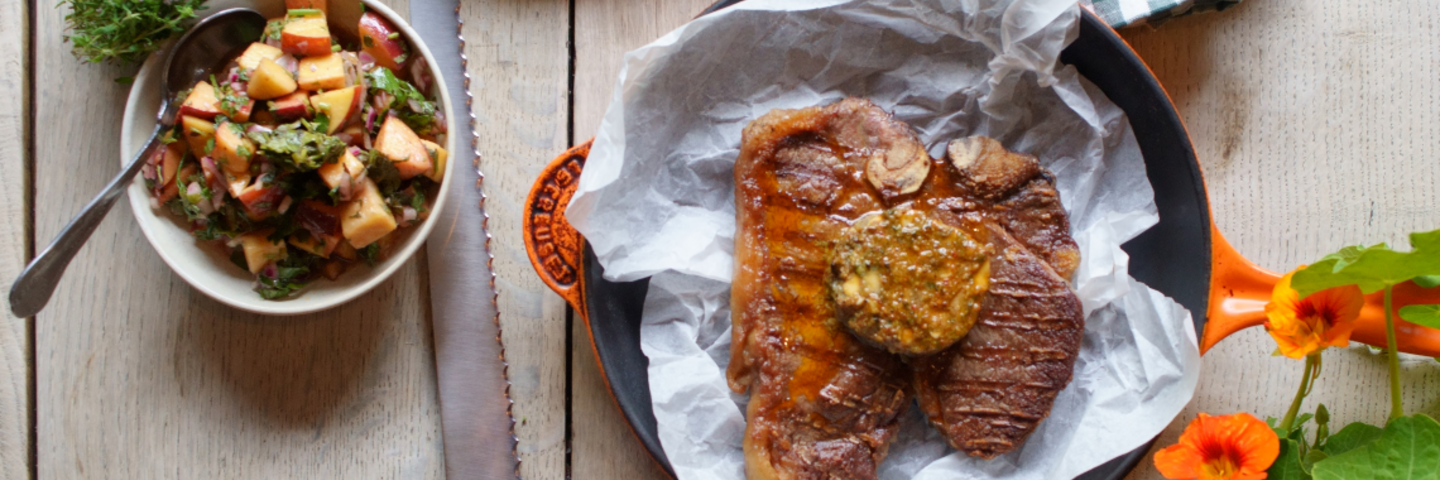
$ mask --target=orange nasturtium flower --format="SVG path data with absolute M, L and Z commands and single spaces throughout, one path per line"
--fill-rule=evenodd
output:
M 1245 412 L 1215 417 L 1201 412 L 1185 429 L 1176 445 L 1169 446 L 1157 452 L 1154 458 L 1155 466 L 1163 476 L 1170 479 L 1221 480 L 1259 480 L 1267 478 L 1266 470 L 1275 462 L 1279 452 L 1279 440 L 1275 432 L 1263 422 Z
M 1327 347 L 1346 347 L 1365 300 L 1359 288 L 1354 285 L 1333 288 L 1318 292 L 1302 300 L 1291 286 L 1292 271 L 1284 276 L 1274 288 L 1271 301 L 1265 308 L 1268 319 L 1265 323 L 1265 328 L 1278 344 L 1280 353 L 1297 360 Z

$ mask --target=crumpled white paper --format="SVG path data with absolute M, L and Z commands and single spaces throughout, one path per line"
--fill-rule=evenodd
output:
M 1073 282 L 1087 315 L 1084 340 L 1072 383 L 1058 397 L 1051 414 L 1017 451 L 985 462 L 952 451 L 912 406 L 880 472 L 883 479 L 921 478 L 1068 479 L 1139 446 L 1160 432 L 1193 396 L 1200 362 L 1189 311 L 1128 276 L 1128 256 L 1118 247 L 1158 221 L 1138 146 L 1124 114 L 1070 67 L 1057 65 L 1058 54 L 1075 37 L 1079 12 L 1073 0 L 904 0 L 848 1 L 750 0 L 698 19 L 630 54 L 567 214 L 570 222 L 585 235 L 612 281 L 652 276 L 641 333 L 661 442 L 680 480 L 743 479 L 744 396 L 730 393 L 723 378 L 730 345 L 729 295 L 735 226 L 733 167 L 744 125 L 774 108 L 798 108 L 830 103 L 851 95 L 868 98 L 916 128 L 933 156 L 940 156 L 947 141 L 978 133 L 998 138 L 1010 149 L 1033 154 L 1053 172 L 1083 258 Z

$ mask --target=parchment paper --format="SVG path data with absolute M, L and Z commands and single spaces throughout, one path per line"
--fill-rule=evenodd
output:
M 1083 256 L 1073 282 L 1087 313 L 1084 341 L 1073 381 L 1058 397 L 1051 414 L 1017 451 L 985 462 L 954 452 L 912 407 L 880 473 L 883 479 L 937 478 L 1069 479 L 1146 442 L 1165 427 L 1193 396 L 1200 361 L 1188 311 L 1128 276 L 1128 258 L 1118 246 L 1153 225 L 1158 219 L 1139 150 L 1125 115 L 1071 68 L 1057 65 L 1058 54 L 1075 37 L 1079 12 L 1073 0 L 910 0 L 846 1 L 751 0 L 696 20 L 629 54 L 567 216 L 589 241 L 611 280 L 623 281 L 652 276 L 641 333 L 661 442 L 680 479 L 743 479 L 744 396 L 732 394 L 723 381 L 730 346 L 729 287 L 733 266 L 734 217 L 733 170 L 743 125 L 774 108 L 798 108 L 835 102 L 851 94 L 868 98 L 916 128 L 933 156 L 941 156 L 947 141 L 976 133 L 998 138 L 1010 149 L 1036 155 L 1057 177 L 1057 185 Z

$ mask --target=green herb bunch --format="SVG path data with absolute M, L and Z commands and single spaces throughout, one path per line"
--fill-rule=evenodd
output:
M 61 0 L 59 6 L 69 6 L 71 10 L 65 17 L 70 34 L 63 38 L 73 44 L 73 53 L 77 58 L 95 63 L 103 62 L 138 63 L 151 53 L 159 49 L 163 42 L 183 32 L 186 28 L 186 21 L 196 17 L 197 11 L 205 9 L 205 0 Z

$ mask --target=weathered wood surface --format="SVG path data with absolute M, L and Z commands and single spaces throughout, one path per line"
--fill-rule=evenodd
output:
M 1179 19 L 1155 29 L 1143 27 L 1122 32 L 1167 89 L 1189 129 L 1207 179 L 1212 209 L 1219 228 L 1241 253 L 1263 267 L 1284 272 L 1349 244 L 1387 242 L 1404 246 L 1407 232 L 1440 228 L 1440 151 L 1436 93 L 1440 88 L 1440 4 L 1422 0 L 1377 4 L 1339 0 L 1252 0 L 1223 12 Z M 1261 329 L 1251 329 L 1224 341 L 1206 355 L 1196 397 L 1158 443 L 1173 445 L 1185 423 L 1199 412 L 1218 414 L 1246 411 L 1262 418 L 1284 416 L 1302 374 L 1303 362 L 1270 356 L 1275 344 Z M 1381 425 L 1388 414 L 1388 375 L 1384 359 L 1360 346 L 1325 353 L 1323 374 L 1303 408 L 1312 412 L 1318 402 L 1328 406 L 1334 426 L 1360 420 Z M 1413 357 L 1401 365 L 1407 411 L 1440 414 L 1440 362 Z M 1149 461 L 1130 478 L 1160 478 Z
M 24 0 L 0 0 L 0 97 L 7 100 L 0 104 L 0 161 L 0 214 L 5 220 L 0 229 L 0 292 L 8 292 L 12 282 L 29 259 L 30 210 L 28 200 L 30 186 L 29 173 L 32 165 L 29 161 L 29 60 L 30 34 L 28 18 L 29 5 Z M 33 424 L 30 339 L 31 319 L 14 319 L 7 308 L 0 315 L 0 392 L 0 478 L 23 479 L 31 476 L 31 436 Z
M 36 320 L 37 455 L 38 478 L 440 478 L 444 472 L 423 253 L 365 297 L 333 310 L 296 318 L 265 318 L 233 310 L 192 289 L 163 263 L 139 231 L 127 201 L 121 201 L 74 260 L 48 308 Z M 118 170 L 120 119 L 128 88 L 113 81 L 132 69 L 77 62 L 61 39 L 64 10 L 44 3 L 36 10 L 34 155 L 35 163 L 35 239 L 42 245 Z M 407 2 L 388 2 L 404 15 Z
M 7 317 L 0 331 L 0 478 L 24 478 L 30 472 L 30 429 L 34 427 L 39 478 L 434 478 L 444 476 L 423 254 L 367 297 L 329 312 L 299 318 L 269 319 L 236 312 L 195 292 L 166 267 L 139 233 L 128 205 L 119 205 L 73 263 L 50 308 L 36 318 L 32 358 L 26 320 Z M 1207 176 L 1216 222 L 1240 251 L 1266 268 L 1284 270 L 1346 244 L 1383 241 L 1403 244 L 1403 232 L 1440 226 L 1434 94 L 1440 90 L 1440 4 L 1407 0 L 1378 7 L 1339 0 L 1255 0 L 1222 12 L 1122 32 L 1167 87 L 1189 128 Z M 556 153 L 593 135 L 612 94 L 624 54 L 684 23 L 709 4 L 706 0 L 660 1 L 587 0 L 561 1 L 484 0 L 462 3 L 492 235 L 524 476 L 531 479 L 591 478 L 664 479 L 633 437 L 604 387 L 583 323 L 566 319 L 562 302 L 543 288 L 530 270 L 519 232 L 521 203 L 537 171 Z M 0 110 L 0 167 L 6 225 L 0 232 L 0 279 L 11 280 L 37 239 L 42 247 L 117 169 L 119 121 L 127 89 L 111 81 L 131 70 L 76 62 L 60 39 L 63 9 L 35 8 L 35 32 L 29 32 L 25 1 L 0 0 L 0 93 L 36 103 L 8 102 Z M 1269 356 L 1272 341 L 1255 329 L 1228 340 L 1207 355 L 1197 398 L 1160 440 L 1169 445 L 1195 412 L 1279 415 L 1288 404 L 1301 364 Z M 1324 401 L 1337 422 L 1384 420 L 1384 363 L 1360 347 L 1327 354 L 1325 371 L 1306 409 Z M 1409 410 L 1440 414 L 1440 363 L 1407 361 L 1404 376 Z M 1131 478 L 1159 478 L 1147 461 Z M 389 2 L 403 15 L 409 3 Z
M 612 97 L 625 53 L 648 43 L 688 21 L 713 2 L 709 0 L 582 0 L 575 3 L 575 43 L 574 140 L 576 144 L 592 138 Z M 576 321 L 572 331 L 573 347 L 570 353 L 574 367 L 572 371 L 572 464 L 574 472 L 594 472 L 593 476 L 575 478 L 659 480 L 667 477 L 632 434 L 625 420 L 605 386 L 584 323 Z
M 558 479 L 567 478 L 567 325 L 565 304 L 544 286 L 530 265 L 522 239 L 522 205 L 541 168 L 567 147 L 569 112 L 569 57 L 568 40 L 570 4 L 564 1 L 490 0 L 461 2 L 471 87 L 487 204 L 502 333 L 505 345 L 523 479 Z

